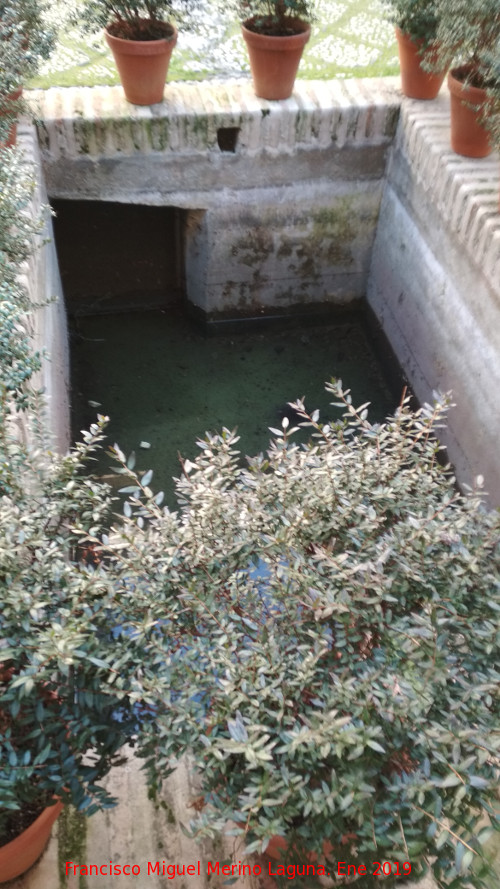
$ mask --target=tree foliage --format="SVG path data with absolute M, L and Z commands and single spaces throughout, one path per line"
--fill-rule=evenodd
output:
M 309 447 L 297 447 L 285 420 L 268 450 L 241 469 L 234 433 L 206 437 L 196 462 L 184 462 L 184 475 L 178 483 L 179 512 L 165 510 L 150 487 L 151 473 L 140 479 L 118 450 L 122 473 L 129 479 L 123 520 L 103 542 L 120 590 L 126 590 L 133 575 L 135 596 L 150 598 L 157 629 L 158 661 L 148 680 L 153 701 L 167 690 L 152 730 L 147 764 L 153 783 L 187 749 L 200 769 L 204 804 L 190 828 L 199 836 L 214 836 L 230 823 L 250 851 L 265 850 L 271 835 L 287 836 L 294 851 L 298 846 L 321 855 L 330 843 L 333 856 L 364 861 L 392 859 L 411 862 L 414 878 L 431 868 L 439 886 L 483 886 L 483 871 L 474 863 L 490 830 L 479 827 L 485 814 L 497 830 L 499 710 L 500 517 L 482 508 L 480 491 L 459 494 L 449 468 L 441 466 L 435 435 L 444 419 L 443 405 L 412 412 L 406 401 L 385 424 L 371 425 L 364 406 L 354 410 L 348 393 L 337 382 L 329 387 L 335 401 L 346 409 L 342 422 L 325 422 L 299 402 L 294 406 L 313 436 Z
M 423 41 L 424 46 L 428 46 L 435 41 L 438 22 L 437 0 L 383 0 L 389 20 L 403 32 L 414 40 Z

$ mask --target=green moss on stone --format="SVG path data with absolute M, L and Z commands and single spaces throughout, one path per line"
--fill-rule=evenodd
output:
M 176 819 L 173 810 L 168 803 L 163 800 L 159 804 L 159 808 L 163 810 L 167 823 L 171 825 L 176 825 Z
M 353 199 L 347 196 L 338 200 L 334 207 L 322 208 L 313 213 L 313 230 L 310 244 L 311 258 L 321 255 L 335 265 L 352 264 L 352 244 L 356 236 L 359 225 L 359 210 L 353 204 Z
M 384 135 L 392 138 L 395 134 L 400 114 L 400 106 L 396 106 L 398 107 L 389 108 L 387 112 L 386 121 L 385 119 Z
M 75 122 L 75 130 L 79 146 L 79 154 L 89 154 L 91 149 L 90 146 L 95 133 L 95 129 L 94 122 L 84 118 L 80 118 L 76 124 Z
M 66 862 L 71 861 L 76 864 L 81 865 L 86 864 L 86 846 L 87 820 L 85 816 L 77 812 L 74 807 L 67 805 L 63 810 L 58 820 L 58 859 L 59 881 L 61 887 L 67 887 L 66 868 Z M 78 876 L 78 889 L 86 889 L 86 880 L 84 876 Z

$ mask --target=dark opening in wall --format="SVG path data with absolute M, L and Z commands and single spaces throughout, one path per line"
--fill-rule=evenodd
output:
M 222 152 L 226 152 L 235 153 L 237 145 L 240 128 L 236 127 L 226 127 L 217 129 L 217 142 L 219 147 Z
M 78 314 L 120 311 L 170 306 L 182 300 L 185 292 L 183 231 L 185 226 L 185 212 L 177 208 L 94 201 L 77 201 L 55 200 L 50 202 L 55 212 L 54 231 L 63 287 L 69 314 Z

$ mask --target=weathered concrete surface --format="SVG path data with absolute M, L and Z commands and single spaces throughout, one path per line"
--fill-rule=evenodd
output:
M 130 106 L 119 88 L 65 89 L 33 92 L 30 99 L 40 118 L 39 135 L 48 190 L 52 198 L 114 201 L 176 207 L 187 211 L 183 230 L 185 279 L 188 300 L 208 317 L 264 311 L 321 302 L 342 306 L 363 297 L 380 203 L 387 152 L 395 131 L 400 100 L 391 80 L 298 82 L 293 97 L 281 103 L 258 99 L 247 81 L 218 84 L 176 84 L 167 86 L 164 102 L 149 109 Z M 237 136 L 234 146 L 219 137 L 228 131 Z M 226 143 L 235 150 L 222 150 Z
M 94 889 L 212 889 L 224 889 L 226 876 L 214 873 L 217 864 L 230 859 L 236 864 L 248 865 L 249 860 L 241 857 L 237 840 L 227 837 L 221 842 L 199 844 L 185 836 L 180 825 L 187 825 L 194 812 L 192 805 L 199 793 L 185 760 L 167 780 L 160 806 L 156 807 L 149 801 L 139 762 L 130 756 L 126 764 L 114 770 L 107 780 L 108 789 L 119 799 L 119 805 L 73 827 L 73 837 L 66 836 L 61 818 L 45 854 L 25 877 L 13 882 L 9 889 Z M 115 865 L 137 865 L 135 874 L 94 875 L 79 879 L 80 871 L 69 866 L 66 879 L 66 860 L 78 866 L 94 864 L 108 869 L 110 861 Z M 261 859 L 262 874 L 238 876 L 236 869 L 234 889 L 270 889 L 273 885 L 268 876 L 268 865 Z M 417 883 L 402 882 L 400 889 L 433 889 L 433 882 L 427 879 Z M 324 880 L 325 886 L 342 886 L 342 881 Z M 180 872 L 169 875 L 168 866 L 178 865 Z M 191 866 L 193 871 L 182 874 L 182 865 Z M 77 852 L 67 857 L 71 844 Z M 63 879 L 59 882 L 58 867 Z M 258 863 L 256 859 L 251 859 L 251 864 Z
M 338 307 L 364 298 L 381 195 L 381 182 L 340 183 L 327 181 L 315 181 L 289 186 L 253 189 L 247 193 L 238 192 L 222 205 L 197 215 L 197 225 L 188 225 L 185 238 L 187 291 L 191 302 L 211 318 L 224 313 L 258 315 L 260 311 L 314 303 L 335 303 Z
M 367 298 L 376 313 L 420 402 L 433 400 L 433 391 L 452 392 L 454 407 L 450 410 L 448 426 L 442 436 L 460 483 L 473 484 L 476 476 L 482 473 L 493 504 L 500 504 L 500 265 L 499 163 L 498 156 L 475 161 L 457 156 L 449 149 L 449 100 L 445 91 L 434 104 L 404 100 L 401 120 L 389 168 L 374 249 Z
M 69 407 L 69 350 L 65 308 L 50 215 L 35 130 L 31 125 L 18 124 L 18 145 L 28 164 L 34 169 L 35 189 L 30 212 L 34 219 L 42 217 L 43 227 L 36 241 L 35 248 L 28 262 L 23 280 L 34 308 L 31 318 L 31 334 L 34 349 L 39 351 L 42 356 L 42 369 L 34 379 L 34 384 L 45 392 L 45 417 L 41 427 L 47 433 L 46 446 L 64 454 L 69 446 L 70 430 Z M 29 438 L 29 431 L 24 428 L 22 415 L 18 415 L 18 421 L 25 437 Z

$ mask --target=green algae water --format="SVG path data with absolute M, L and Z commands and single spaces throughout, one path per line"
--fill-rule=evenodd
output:
M 316 326 L 257 329 L 240 321 L 237 331 L 207 336 L 182 313 L 167 310 L 80 317 L 75 323 L 72 348 L 73 439 L 102 413 L 110 417 L 108 444 L 117 443 L 127 455 L 135 451 L 138 471 L 153 469 L 152 489 L 164 491 L 169 506 L 175 506 L 173 477 L 180 475 L 179 455 L 192 460 L 200 451 L 195 442 L 207 432 L 218 432 L 224 427 L 238 430 L 241 455 L 253 455 L 266 450 L 271 435 L 269 426 L 280 427 L 288 402 L 303 396 L 310 412 L 319 407 L 322 421 L 337 416 L 323 385 L 333 377 L 340 378 L 351 391 L 355 405 L 370 401 L 369 417 L 378 422 L 394 410 L 396 399 L 385 379 L 361 318 Z M 113 465 L 110 457 L 102 455 L 94 471 L 110 480 Z

